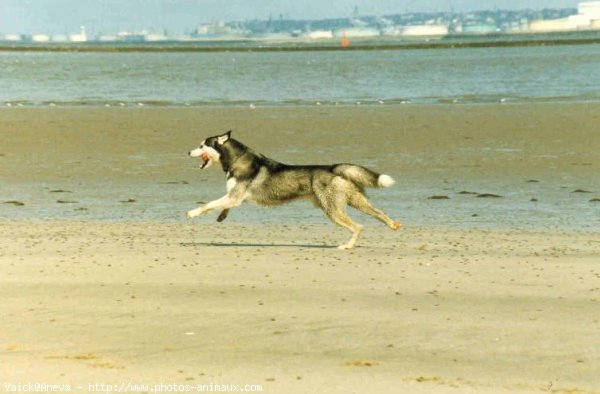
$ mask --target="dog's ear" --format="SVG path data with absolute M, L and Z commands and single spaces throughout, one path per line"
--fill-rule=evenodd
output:
M 228 132 L 222 135 L 217 137 L 217 143 L 221 145 L 228 141 L 230 138 L 230 137 L 232 130 L 229 130 Z

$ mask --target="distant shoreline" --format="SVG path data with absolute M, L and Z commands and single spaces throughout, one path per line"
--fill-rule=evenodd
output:
M 481 41 L 442 41 L 430 42 L 416 41 L 399 43 L 371 42 L 360 41 L 359 43 L 345 47 L 333 42 L 319 44 L 297 43 L 290 42 L 280 43 L 267 43 L 252 41 L 242 41 L 226 44 L 222 44 L 213 42 L 207 43 L 164 42 L 160 43 L 111 44 L 97 43 L 75 44 L 49 43 L 37 44 L 33 43 L 8 45 L 0 43 L 0 51 L 7 52 L 282 52 L 305 51 L 358 51 L 391 50 L 440 49 L 483 48 L 508 47 L 526 47 L 600 44 L 600 36 L 590 38 L 568 38 L 509 40 L 504 39 L 496 40 L 492 39 Z

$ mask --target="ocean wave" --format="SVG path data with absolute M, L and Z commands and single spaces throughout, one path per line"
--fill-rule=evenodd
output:
M 371 99 L 365 99 L 361 98 L 341 100 L 307 100 L 303 99 L 291 100 L 204 100 L 186 100 L 180 101 L 149 99 L 126 100 L 112 99 L 47 100 L 42 101 L 22 100 L 7 100 L 0 103 L 0 107 L 8 108 L 27 107 L 125 107 L 130 108 L 153 107 L 247 107 L 251 108 L 264 107 L 317 106 L 354 106 L 401 105 L 410 104 L 427 105 L 442 104 L 449 105 L 472 104 L 485 104 L 504 103 L 508 104 L 525 103 L 585 102 L 600 102 L 600 95 L 594 94 L 589 94 L 574 96 L 521 96 L 499 95 L 479 95 L 469 94 L 459 96 Z

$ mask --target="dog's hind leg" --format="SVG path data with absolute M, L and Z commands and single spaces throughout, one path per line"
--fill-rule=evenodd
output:
M 320 206 L 328 217 L 337 224 L 348 229 L 352 232 L 352 238 L 345 244 L 338 246 L 338 249 L 350 249 L 354 247 L 361 233 L 363 226 L 353 221 L 348 215 L 345 210 L 346 204 L 346 197 L 342 190 L 337 191 L 335 190 L 323 190 L 320 192 L 316 191 L 315 195 Z M 335 180 L 332 186 L 335 187 Z
M 382 211 L 372 206 L 364 194 L 359 191 L 351 191 L 348 196 L 348 203 L 353 207 L 368 215 L 372 216 L 385 224 L 390 228 L 394 230 L 398 230 L 401 226 L 401 223 L 393 220 L 389 217 Z
M 328 213 L 329 218 L 333 220 L 337 224 L 348 229 L 352 232 L 352 236 L 350 240 L 345 244 L 339 245 L 337 249 L 352 249 L 355 245 L 358 239 L 363 228 L 363 226 L 353 221 L 352 220 L 343 209 L 341 210 L 335 210 L 334 212 Z

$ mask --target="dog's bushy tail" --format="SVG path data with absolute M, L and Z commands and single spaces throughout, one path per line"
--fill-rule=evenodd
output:
M 361 166 L 350 164 L 335 164 L 332 169 L 333 173 L 351 181 L 361 187 L 386 188 L 392 186 L 395 182 L 393 178 L 388 175 L 383 174 L 379 174 L 371 170 Z

